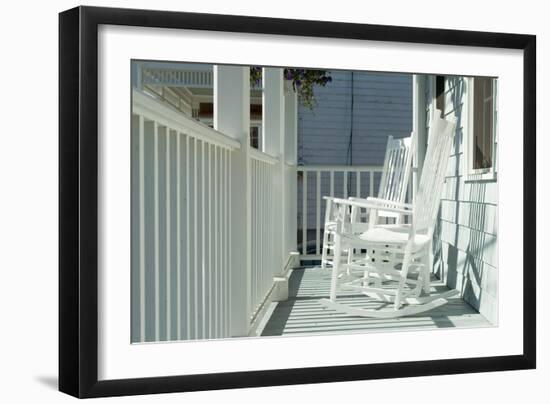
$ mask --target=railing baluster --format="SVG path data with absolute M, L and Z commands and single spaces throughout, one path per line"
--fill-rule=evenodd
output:
M 212 280 L 212 274 L 214 267 L 212 258 L 213 254 L 212 243 L 213 228 L 212 221 L 213 216 L 212 213 L 212 199 L 213 195 L 212 188 L 212 169 L 213 165 L 212 156 L 212 146 L 210 143 L 208 146 L 208 298 L 208 337 L 213 338 L 213 310 L 212 310 L 214 298 Z
M 156 121 L 154 123 L 154 255 L 155 293 L 155 341 L 159 341 L 160 329 L 160 312 L 159 279 L 160 266 L 159 259 L 159 195 L 159 155 L 158 125 Z
M 274 242 L 278 234 L 268 230 L 269 238 L 269 243 L 266 247 L 269 258 L 265 265 L 266 271 L 265 271 L 263 288 L 265 288 L 265 293 L 263 290 L 261 294 L 265 295 L 271 285 L 274 273 L 273 269 L 277 261 L 275 256 L 280 253 L 271 247 L 278 244 Z M 273 215 L 273 208 L 272 210 L 273 202 L 273 189 L 271 185 L 274 183 L 274 167 L 271 165 L 267 165 L 266 170 L 267 180 L 265 185 L 266 191 L 266 202 L 264 206 L 267 206 L 267 211 L 265 217 L 267 229 L 271 229 L 280 228 L 280 222 L 275 225 L 272 221 Z
M 374 171 L 370 170 L 369 173 L 369 195 L 370 197 L 374 197 Z
M 186 323 L 186 339 L 191 339 L 191 286 L 190 275 L 191 271 L 190 258 L 190 233 L 191 229 L 190 214 L 190 161 L 190 145 L 189 136 L 186 135 L 185 139 L 186 145 L 186 174 L 187 178 L 186 183 L 186 252 L 187 250 L 186 259 L 186 301 L 187 305 L 186 316 L 187 314 Z
M 264 269 L 262 278 L 261 295 L 257 297 L 259 298 L 258 304 L 259 304 L 268 286 L 267 284 L 271 283 L 270 274 L 272 274 L 272 268 L 274 264 L 274 249 L 270 247 L 277 244 L 273 242 L 274 236 L 273 232 L 274 226 L 270 226 L 270 220 L 272 216 L 271 204 L 272 200 L 271 185 L 273 183 L 272 178 L 272 167 L 270 166 L 264 165 L 265 178 L 264 189 L 264 203 L 261 205 L 266 208 L 266 212 L 264 216 L 265 225 L 268 241 L 265 246 L 265 251 L 267 260 L 264 263 Z
M 181 209 L 181 137 L 181 133 L 177 132 L 176 135 L 176 269 L 177 279 L 176 296 L 177 294 L 176 303 L 177 339 L 181 341 Z
M 252 249 L 255 260 L 254 259 L 251 275 L 251 288 L 250 292 L 251 298 L 250 297 L 251 302 L 255 302 L 255 295 L 257 278 L 256 273 L 261 263 L 261 256 L 260 258 L 261 250 L 261 223 L 259 223 L 260 214 L 258 213 L 259 201 L 258 202 L 259 194 L 258 188 L 260 184 L 259 177 L 258 166 L 257 162 L 253 160 L 251 167 L 252 167 L 253 183 L 254 187 L 252 193 L 252 203 L 254 206 L 255 218 L 257 225 L 252 224 L 254 231 L 254 237 L 252 241 Z
M 206 209 L 205 196 L 205 142 L 203 141 L 201 145 L 201 209 L 200 207 L 201 215 L 201 285 L 201 293 L 202 302 L 201 306 L 202 314 L 202 338 L 206 338 L 206 278 L 205 235 L 205 213 Z
M 231 164 L 232 154 L 227 150 L 225 151 L 226 159 L 226 168 L 225 166 L 226 178 L 225 182 L 226 184 L 225 189 L 226 195 L 225 212 L 226 222 L 227 220 L 225 239 L 227 261 L 227 270 L 225 274 L 224 284 L 226 285 L 226 335 L 230 336 L 230 313 L 229 309 L 230 305 L 230 293 L 232 280 L 230 276 L 231 272 L 232 252 L 230 241 L 230 234 L 232 227 L 232 218 L 229 212 L 232 212 L 232 202 L 229 196 L 232 188 L 232 176 L 231 171 L 232 162 Z
M 308 199 L 307 178 L 308 172 L 304 170 L 303 175 L 303 183 L 302 192 L 303 196 L 302 207 L 302 254 L 307 256 L 307 203 Z
M 144 118 L 141 114 L 139 117 L 139 232 L 139 241 L 140 249 L 139 253 L 140 261 L 139 271 L 140 285 L 140 341 L 145 342 L 145 332 L 146 318 L 145 314 L 146 310 L 145 303 L 145 225 L 145 145 L 145 125 Z
M 320 221 L 321 215 L 321 171 L 317 171 L 316 182 L 316 254 L 320 254 L 320 229 L 321 225 Z
M 171 195 L 170 190 L 170 129 L 166 127 L 165 154 L 165 206 L 166 212 L 165 216 L 166 246 L 166 277 L 165 281 L 166 293 L 166 340 L 170 340 L 171 330 L 171 217 L 170 212 L 171 206 L 170 199 Z
M 219 296 L 220 292 L 219 287 L 220 286 L 218 277 L 219 265 L 219 243 L 218 245 L 219 237 L 219 222 L 218 224 L 219 216 L 219 208 L 218 206 L 219 200 L 218 196 L 220 192 L 218 181 L 218 147 L 214 145 L 214 191 L 212 196 L 214 204 L 214 262 L 214 286 L 215 284 L 213 300 L 214 298 L 214 337 L 218 338 L 221 337 L 219 330 L 219 324 L 220 320 L 219 313 Z
M 271 259 L 270 254 L 272 243 L 272 229 L 268 229 L 267 222 L 268 210 L 262 213 L 263 228 L 262 233 L 263 239 L 261 272 L 259 274 L 259 280 L 256 298 L 257 300 L 254 309 L 255 310 L 260 302 L 265 284 L 265 280 L 267 269 L 269 265 L 268 259 Z M 265 164 L 261 164 L 262 168 L 262 180 L 261 203 L 262 209 L 268 204 L 267 197 L 268 168 Z
M 193 269 L 194 275 L 194 333 L 195 338 L 199 338 L 199 314 L 198 307 L 199 309 L 198 290 L 198 251 L 197 234 L 198 214 L 197 209 L 198 197 L 197 199 L 198 191 L 197 187 L 198 179 L 197 171 L 198 145 L 198 140 L 194 138 L 193 159 L 194 168 L 193 169 L 194 174 L 193 181 L 193 185 L 194 189 L 193 194 L 194 203 L 193 204 L 193 216 L 194 226 L 193 224 L 194 234 L 193 240 L 194 248 L 194 265 Z
M 219 297 L 220 323 L 220 333 L 222 337 L 227 336 L 226 331 L 226 321 L 225 308 L 226 304 L 225 299 L 225 273 L 228 269 L 229 263 L 227 260 L 225 246 L 226 238 L 225 240 L 226 224 L 226 215 L 225 208 L 227 204 L 227 198 L 225 186 L 225 178 L 224 173 L 226 168 L 225 165 L 225 150 L 220 148 L 219 159 L 219 187 L 220 191 L 219 200 L 219 234 L 220 232 L 219 245 L 220 250 L 219 257 L 220 261 L 219 266 L 220 298 Z
M 346 169 L 343 173 L 343 191 L 344 199 L 348 198 L 348 172 Z

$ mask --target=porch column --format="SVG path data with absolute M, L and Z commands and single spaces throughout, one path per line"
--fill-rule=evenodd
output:
M 416 134 L 415 152 L 413 156 L 413 163 L 414 167 L 413 172 L 413 198 L 416 191 L 421 172 L 426 150 L 427 141 L 426 126 L 426 79 L 424 75 L 413 75 L 413 130 Z
M 133 87 L 134 87 L 141 91 L 143 89 L 142 76 L 143 63 L 141 62 L 134 62 L 136 63 L 132 63 L 132 83 Z
M 229 272 L 231 298 L 230 316 L 229 320 L 231 336 L 247 336 L 249 325 L 248 313 L 250 309 L 251 251 L 251 194 L 249 154 L 250 111 L 250 89 L 249 68 L 236 66 L 220 66 L 214 65 L 214 128 L 235 139 L 241 143 L 241 148 L 231 154 L 230 168 L 231 172 L 231 202 L 230 219 L 231 238 Z
M 291 81 L 285 81 L 284 98 L 284 118 L 285 122 L 284 139 L 284 159 L 286 164 L 285 169 L 286 199 L 285 203 L 286 211 L 286 216 L 285 220 L 287 224 L 285 229 L 286 251 L 287 255 L 291 251 L 297 251 L 297 173 L 296 169 L 297 163 L 297 132 L 298 106 L 297 95 L 293 89 Z
M 284 88 L 283 69 L 279 68 L 263 68 L 262 76 L 263 78 L 263 111 L 262 116 L 263 138 L 262 144 L 263 152 L 279 159 L 279 163 L 277 164 L 273 194 L 276 199 L 274 202 L 274 219 L 273 224 L 274 244 L 273 246 L 276 253 L 276 258 L 274 264 L 274 275 L 281 271 L 283 266 L 286 253 L 285 248 L 285 223 L 286 213 L 284 208 L 285 200 L 284 168 L 285 155 L 284 132 L 285 128 L 284 111 Z
M 263 68 L 263 112 L 262 119 L 263 133 L 262 152 L 278 158 L 284 155 L 284 139 L 283 135 L 284 129 L 284 90 L 283 69 L 277 68 Z

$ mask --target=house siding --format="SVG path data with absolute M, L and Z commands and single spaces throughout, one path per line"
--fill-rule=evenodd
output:
M 300 104 L 298 112 L 298 156 L 300 165 L 382 165 L 388 136 L 392 135 L 399 138 L 409 136 L 412 129 L 412 76 L 399 74 L 360 72 L 353 72 L 345 71 L 333 71 L 329 73 L 333 80 L 324 87 L 315 87 L 317 106 L 312 110 Z M 353 136 L 350 135 L 353 124 Z M 352 92 L 353 94 L 353 112 L 352 109 Z
M 330 71 L 332 81 L 325 86 L 315 88 L 316 107 L 312 110 L 300 104 L 298 111 L 298 165 L 383 165 L 388 135 L 397 138 L 410 136 L 412 129 L 412 75 L 385 73 L 358 72 L 340 71 Z M 314 173 L 308 173 L 308 201 L 307 224 L 308 229 L 314 229 L 316 224 L 316 177 Z M 302 228 L 303 207 L 302 209 L 303 177 L 298 177 L 298 228 Z M 342 173 L 336 173 L 334 180 L 334 195 L 340 197 L 344 196 L 344 181 Z M 321 195 L 330 195 L 329 172 L 321 175 Z M 356 196 L 356 175 L 351 173 L 348 176 L 348 196 Z M 370 185 L 368 175 L 363 175 L 360 184 L 362 197 L 369 196 Z M 374 194 L 377 193 L 381 175 L 375 174 L 373 183 Z M 324 220 L 325 206 L 324 200 L 321 206 L 321 221 Z
M 468 131 L 466 78 L 448 77 L 445 81 L 445 102 L 444 115 L 457 117 L 457 129 L 453 149 L 450 156 L 434 240 L 434 271 L 437 276 L 444 280 L 449 287 L 459 290 L 462 297 L 492 323 L 496 325 L 498 318 L 498 189 L 496 181 L 468 181 L 464 174 L 464 155 L 463 144 Z M 432 115 L 435 103 L 433 78 L 425 75 L 427 103 L 426 114 L 426 126 Z

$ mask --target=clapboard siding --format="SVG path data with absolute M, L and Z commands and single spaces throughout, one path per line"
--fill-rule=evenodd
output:
M 300 165 L 382 165 L 388 136 L 396 138 L 410 136 L 412 128 L 412 75 L 359 72 L 353 72 L 353 89 L 352 85 L 352 73 L 348 71 L 331 71 L 333 81 L 325 87 L 315 87 L 315 93 L 317 104 L 313 110 L 300 105 L 298 112 L 298 159 Z M 316 177 L 312 172 L 308 177 L 308 210 L 307 225 L 309 229 L 314 229 L 316 222 Z M 334 195 L 341 197 L 345 196 L 343 174 L 335 174 L 334 183 Z M 302 190 L 303 178 L 298 179 L 298 227 L 302 227 Z M 347 196 L 357 196 L 355 174 L 348 174 Z M 369 196 L 370 183 L 369 176 L 365 175 L 360 178 L 361 196 Z M 321 196 L 330 194 L 328 173 L 323 173 L 321 180 Z M 374 176 L 374 194 L 378 192 L 380 174 Z M 324 218 L 324 202 L 321 206 L 321 218 Z M 353 122 L 353 136 L 350 135 Z M 353 112 L 352 109 L 352 91 L 353 93 Z
M 315 87 L 315 93 L 317 104 L 313 111 L 301 105 L 298 112 L 298 148 L 300 165 L 381 165 L 383 161 L 387 136 L 402 137 L 409 136 L 412 128 L 412 75 L 374 73 L 366 72 L 354 72 L 352 86 L 352 73 L 348 71 L 331 71 L 333 81 L 324 87 Z M 350 156 L 350 134 L 353 123 L 353 132 Z M 353 94 L 353 112 L 352 109 L 352 92 Z
M 491 322 L 496 324 L 498 315 L 498 185 L 496 181 L 467 181 L 464 172 L 463 138 L 468 132 L 466 110 L 467 96 L 465 78 L 453 77 L 445 79 L 445 116 L 453 116 L 457 118 L 457 128 L 453 149 L 451 153 L 444 186 L 438 224 L 434 238 L 434 272 L 446 282 L 447 286 L 459 290 L 463 298 Z M 427 101 L 426 116 L 427 127 L 435 106 L 434 93 L 434 77 L 425 76 Z

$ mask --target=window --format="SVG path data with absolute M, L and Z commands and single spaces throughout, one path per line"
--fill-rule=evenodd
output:
M 494 103 L 493 84 L 493 79 L 489 78 L 474 78 L 474 92 L 473 96 L 474 100 L 473 119 L 473 142 L 471 151 L 473 154 L 473 168 L 476 169 L 492 168 L 493 140 Z
M 250 146 L 257 149 L 261 150 L 261 130 L 259 125 L 254 125 L 250 127 Z
M 474 179 L 487 179 L 494 178 L 495 166 L 496 161 L 495 157 L 496 151 L 496 117 L 497 113 L 496 102 L 496 79 L 487 77 L 476 77 L 470 79 L 468 84 L 469 88 L 469 95 L 468 99 L 469 105 L 469 124 L 467 136 L 467 142 L 465 142 L 466 152 L 467 174 Z
M 440 110 L 441 112 L 441 118 L 445 117 L 444 116 L 445 110 L 445 77 L 443 76 L 436 76 L 435 88 L 436 102 L 436 109 Z

